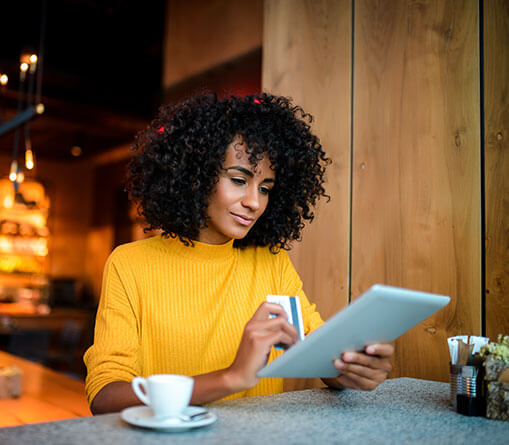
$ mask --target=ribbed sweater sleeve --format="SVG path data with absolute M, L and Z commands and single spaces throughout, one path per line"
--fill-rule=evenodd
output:
M 90 403 L 102 387 L 113 381 L 131 381 L 134 376 L 141 375 L 139 329 L 138 330 L 139 320 L 135 295 L 129 295 L 118 269 L 116 252 L 110 256 L 104 270 L 102 292 L 96 319 L 96 326 L 93 346 L 85 353 L 84 360 L 87 365 L 88 371 L 86 382 L 86 390 Z

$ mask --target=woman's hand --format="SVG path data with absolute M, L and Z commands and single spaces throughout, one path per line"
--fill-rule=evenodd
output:
M 227 371 L 233 386 L 236 392 L 250 388 L 256 385 L 260 379 L 255 374 L 267 363 L 272 345 L 281 344 L 287 349 L 298 341 L 298 332 L 295 327 L 287 321 L 287 315 L 284 309 L 280 305 L 272 303 L 264 302 L 258 308 L 252 317 L 245 326 L 239 347 L 234 361 Z M 274 318 L 269 318 L 270 314 L 274 314 L 278 316 Z
M 342 357 L 335 360 L 334 365 L 341 375 L 333 379 L 322 379 L 329 386 L 339 388 L 341 387 L 364 390 L 372 390 L 385 380 L 388 374 L 392 369 L 390 360 L 394 352 L 394 347 L 390 344 L 374 344 L 366 346 L 365 352 L 349 352 L 343 353 Z

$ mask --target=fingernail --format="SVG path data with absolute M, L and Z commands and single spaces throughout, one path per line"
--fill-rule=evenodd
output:
M 344 362 L 339 359 L 336 359 L 335 362 L 335 366 L 340 369 L 343 369 L 344 367 Z
M 371 345 L 366 348 L 366 352 L 370 354 L 374 354 L 376 351 L 376 347 L 373 345 Z
M 346 361 L 350 361 L 354 359 L 354 354 L 352 353 L 347 353 L 349 352 L 345 353 L 344 353 L 342 358 Z

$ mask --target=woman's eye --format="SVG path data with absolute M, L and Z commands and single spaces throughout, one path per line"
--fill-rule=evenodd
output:
M 267 187 L 260 187 L 260 189 L 259 189 L 262 194 L 268 195 L 270 193 L 271 189 Z
M 231 178 L 231 181 L 236 184 L 241 185 L 242 185 L 246 184 L 246 180 L 242 178 Z

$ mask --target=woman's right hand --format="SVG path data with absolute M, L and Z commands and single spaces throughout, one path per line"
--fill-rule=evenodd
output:
M 272 345 L 281 343 L 286 349 L 298 341 L 298 333 L 294 326 L 288 323 L 286 313 L 280 305 L 266 302 L 261 304 L 245 327 L 233 364 L 228 368 L 194 376 L 194 387 L 190 405 L 200 405 L 217 400 L 237 392 L 251 388 L 258 383 L 259 379 L 255 374 L 267 363 Z M 140 400 L 135 395 L 130 382 L 118 381 L 105 385 L 94 398 L 91 407 L 93 413 L 98 414 L 119 411 L 127 407 L 141 404 Z M 270 314 L 276 314 L 277 318 L 270 318 Z
M 280 344 L 286 349 L 290 347 L 298 341 L 298 332 L 296 328 L 288 322 L 287 314 L 281 305 L 272 303 L 264 302 L 258 308 L 252 317 L 245 326 L 239 347 L 235 358 L 232 364 L 227 370 L 233 386 L 236 392 L 248 389 L 256 385 L 260 379 L 256 374 L 267 362 L 273 345 Z M 274 314 L 277 316 L 270 319 L 270 314 Z

